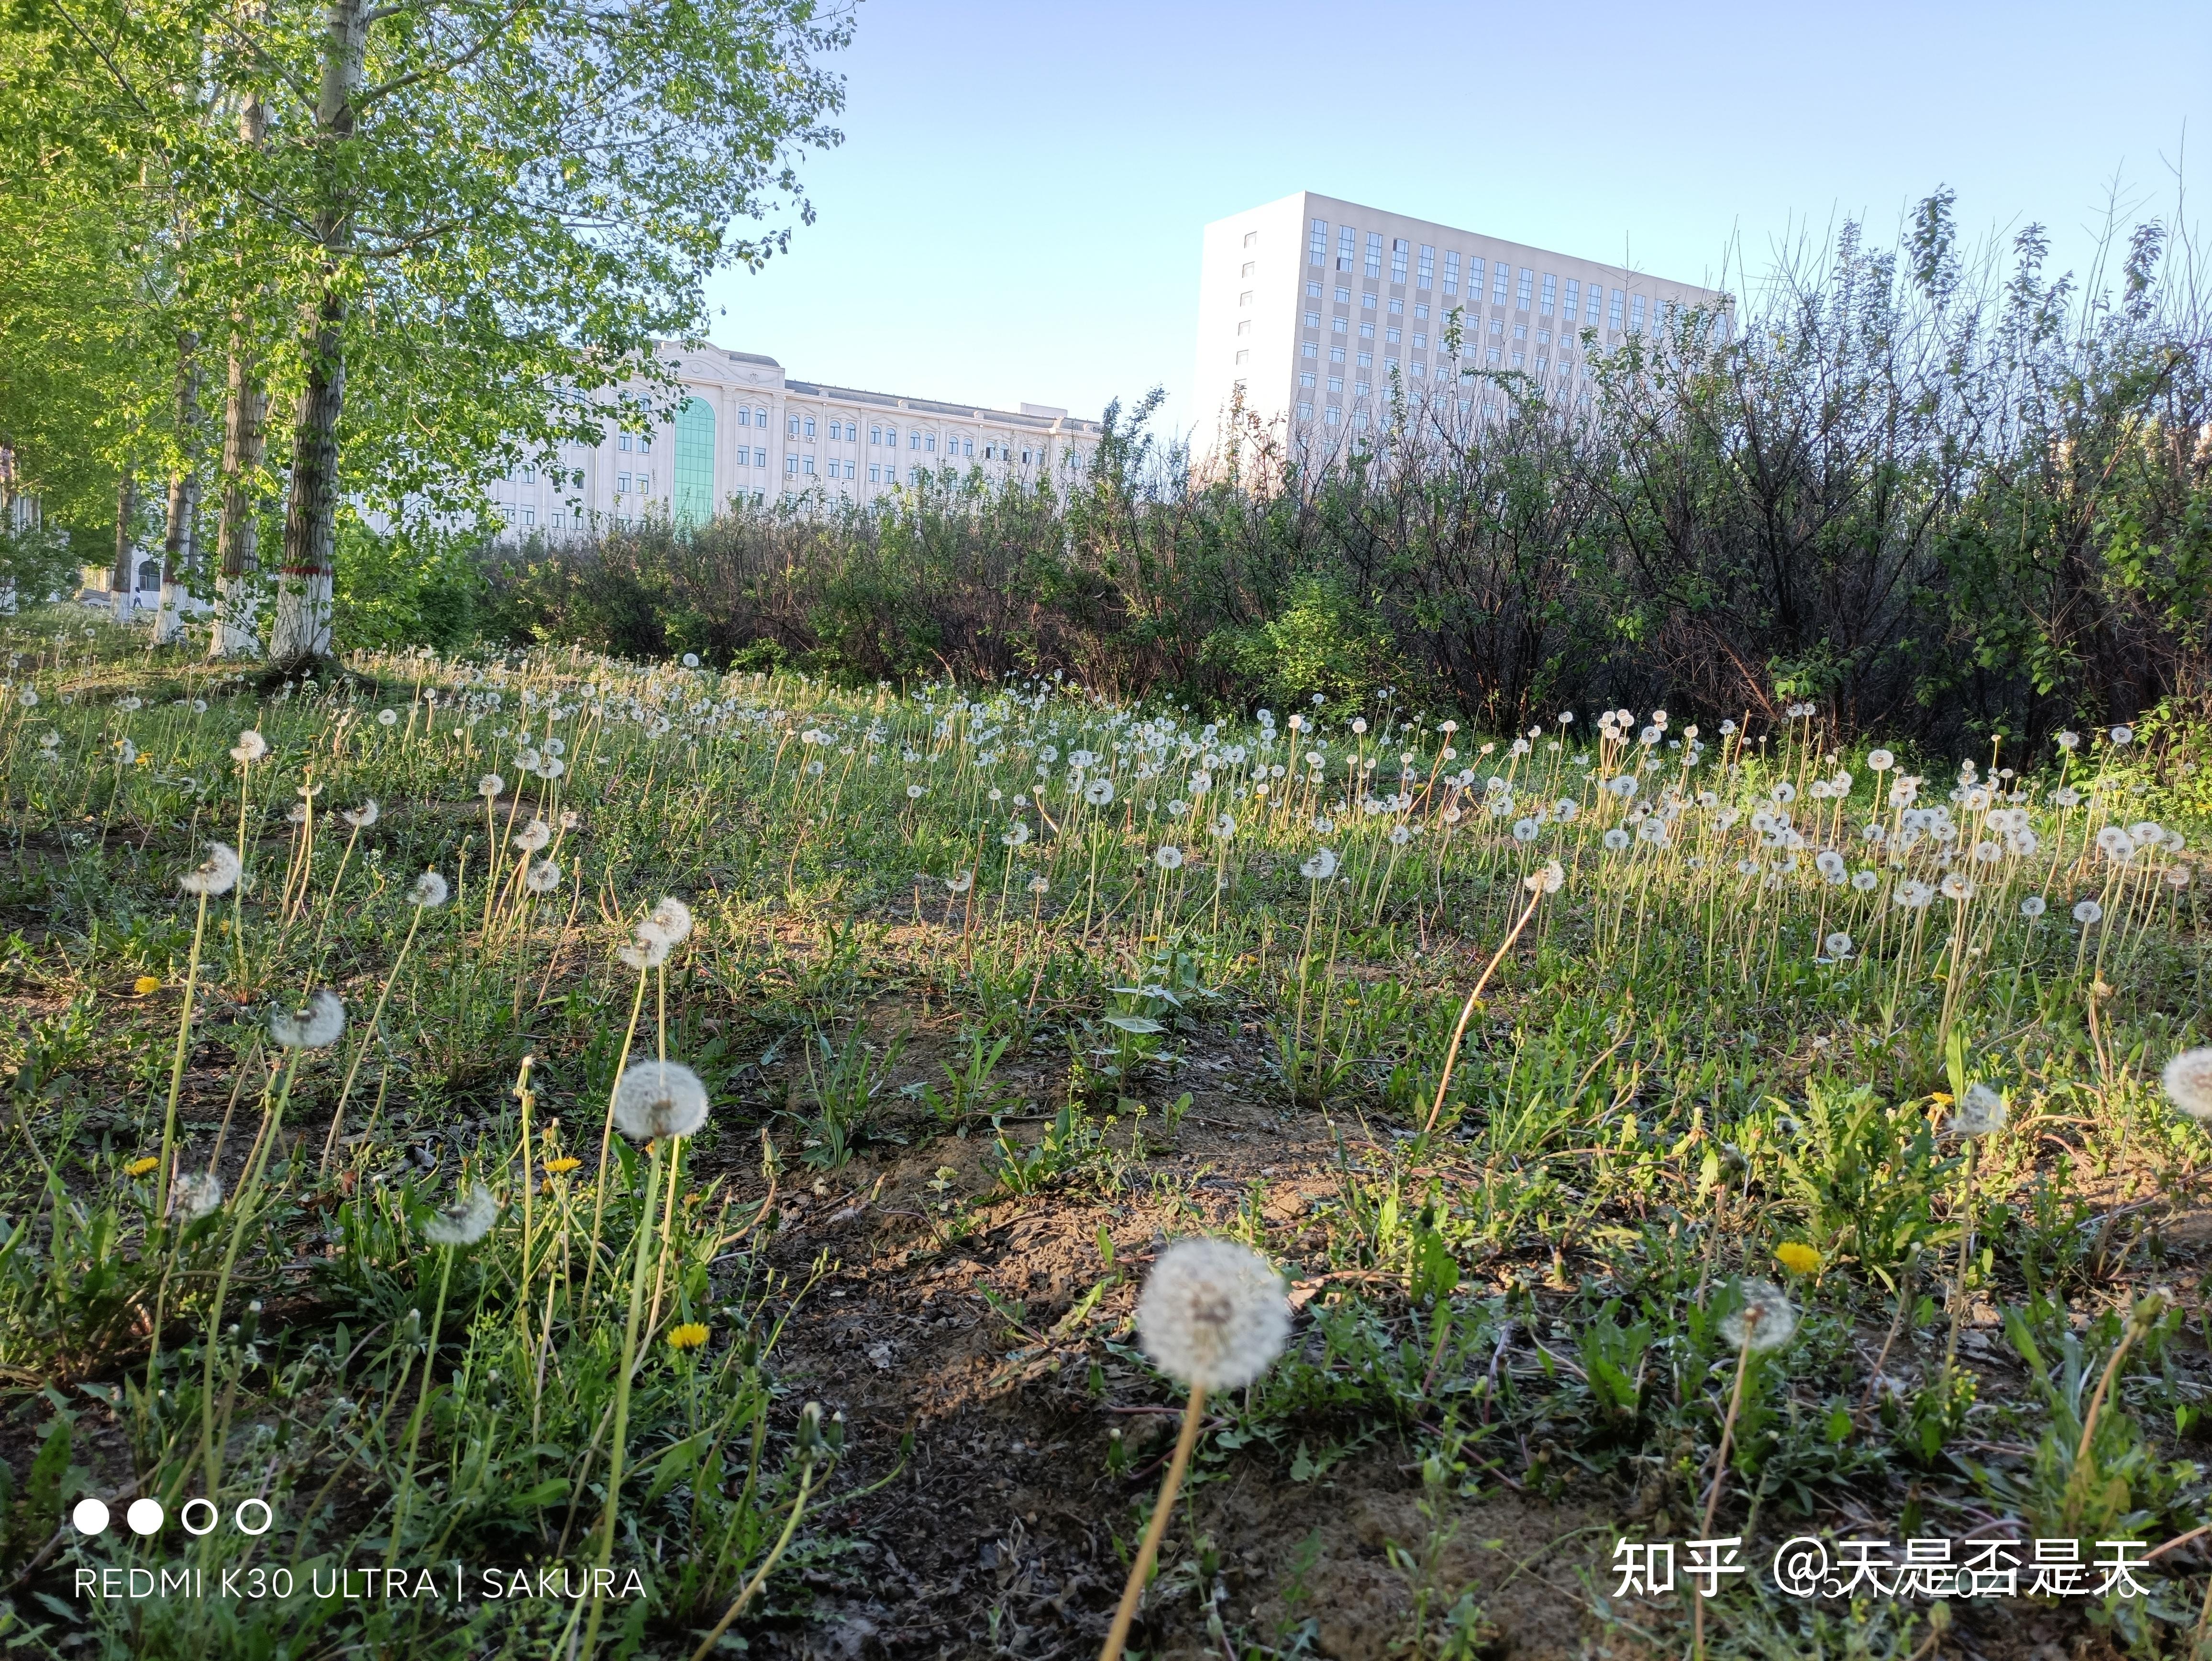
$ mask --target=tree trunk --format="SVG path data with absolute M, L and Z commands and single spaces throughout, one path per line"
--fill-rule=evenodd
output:
M 339 455 L 338 429 L 343 409 L 346 302 L 339 271 L 350 250 L 351 217 L 336 176 L 340 150 L 352 134 L 364 54 L 366 28 L 364 0 L 332 0 L 328 8 L 316 124 L 318 157 L 325 184 L 314 228 L 322 254 L 322 283 L 315 320 L 304 344 L 307 379 L 295 429 L 277 606 L 270 656 L 279 664 L 302 664 L 330 654 L 332 563 Z
M 261 651 L 255 614 L 259 504 L 253 487 L 264 458 L 268 394 L 260 379 L 249 319 L 241 313 L 234 313 L 228 354 L 218 545 L 219 577 L 209 654 L 212 659 L 252 658 Z M 265 112 L 258 97 L 250 97 L 240 113 L 240 137 L 248 145 L 258 149 L 265 132 Z
M 175 417 L 180 463 L 170 481 L 167 507 L 162 581 L 153 633 L 155 645 L 174 644 L 182 638 L 183 577 L 197 563 L 197 532 L 202 489 L 201 478 L 198 336 L 188 331 L 179 338 Z
M 241 329 L 234 331 L 228 362 L 218 547 L 220 571 L 210 656 L 220 659 L 258 656 L 260 646 L 255 618 L 254 582 L 258 574 L 258 506 L 252 488 L 264 451 L 267 393 L 260 380 L 246 337 Z
M 116 536 L 112 581 L 112 611 L 115 623 L 128 624 L 133 614 L 137 575 L 137 550 L 133 523 L 137 509 L 135 479 L 126 470 L 118 482 Z

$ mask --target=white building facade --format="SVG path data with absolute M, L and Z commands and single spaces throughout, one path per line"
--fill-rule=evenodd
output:
M 623 431 L 611 419 L 597 445 L 563 445 L 554 465 L 519 466 L 493 490 L 510 536 L 555 539 L 655 518 L 681 523 L 700 523 L 733 506 L 811 496 L 826 503 L 875 502 L 931 474 L 1073 484 L 1088 468 L 1101 435 L 1100 423 L 1071 417 L 1064 408 L 1024 403 L 1013 412 L 796 380 L 772 357 L 708 345 L 690 349 L 662 347 L 683 387 L 672 418 L 646 432 Z
M 1198 452 L 1218 447 L 1225 414 L 1236 403 L 1279 438 L 1326 451 L 1352 442 L 1389 410 L 1394 385 L 1410 404 L 1453 400 L 1464 417 L 1500 406 L 1503 384 L 1540 391 L 1554 407 L 1580 405 L 1591 392 L 1587 331 L 1601 351 L 1656 326 L 1670 308 L 1702 307 L 1724 313 L 1721 292 L 1309 192 L 1300 192 L 1210 223 L 1204 229 L 1197 366 Z

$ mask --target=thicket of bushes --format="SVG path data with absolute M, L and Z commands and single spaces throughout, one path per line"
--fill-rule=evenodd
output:
M 1158 688 L 1219 703 L 1362 694 L 1383 686 L 1504 726 L 1601 702 L 1723 712 L 1811 700 L 1850 727 L 1930 736 L 2034 733 L 2076 718 L 2124 718 L 2172 697 L 2202 696 L 2212 636 L 2212 432 L 2206 314 L 2189 249 L 2171 259 L 2154 225 L 2126 246 L 2112 290 L 2084 296 L 2046 273 L 2040 232 L 2016 238 L 2007 271 L 1962 263 L 1945 195 L 1925 203 L 1899 251 L 1871 250 L 1850 231 L 1821 259 L 1777 271 L 1724 333 L 1695 315 L 1609 355 L 1592 408 L 1564 416 L 1512 375 L 1483 383 L 1504 419 L 1462 421 L 1455 405 L 1401 407 L 1360 451 L 1325 459 L 1268 448 L 1241 474 L 1201 483 L 1146 430 L 1151 405 L 1111 414 L 1093 477 L 1071 496 L 945 479 L 872 511 L 813 503 L 737 512 L 696 530 L 650 525 L 575 545 L 495 552 L 485 572 L 483 626 L 502 636 L 873 679 L 1062 671 L 1115 694 Z

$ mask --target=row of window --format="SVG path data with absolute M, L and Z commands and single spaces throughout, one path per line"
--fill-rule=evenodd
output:
M 1463 273 L 1467 297 L 1479 302 L 1488 278 L 1491 304 L 1529 310 L 1594 325 L 1601 321 L 1601 309 L 1611 328 L 1643 328 L 1646 314 L 1646 297 L 1580 281 L 1499 261 L 1487 264 L 1482 257 L 1444 250 L 1442 268 L 1442 293 L 1455 296 L 1461 293 Z M 1419 291 L 1437 288 L 1437 250 L 1431 244 L 1414 246 L 1401 237 L 1389 241 L 1390 282 L 1406 285 L 1411 261 L 1413 286 Z M 1366 279 L 1381 279 L 1385 241 L 1379 232 L 1367 232 L 1363 254 L 1354 227 L 1341 226 L 1339 230 L 1334 270 L 1352 273 L 1357 263 Z M 1324 267 L 1328 263 L 1329 223 L 1319 218 L 1312 220 L 1307 255 L 1310 266 Z M 1349 304 L 1349 289 L 1339 285 L 1334 296 L 1340 304 Z M 1319 298 L 1322 285 L 1310 280 L 1306 288 L 1310 297 Z M 1362 305 L 1372 309 L 1376 296 L 1365 295 Z M 1248 262 L 1243 275 L 1249 276 L 1254 266 Z

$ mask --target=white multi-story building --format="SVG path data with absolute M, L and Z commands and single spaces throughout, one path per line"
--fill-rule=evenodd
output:
M 556 538 L 656 517 L 677 522 L 700 523 L 738 502 L 755 504 L 819 492 L 823 502 L 870 502 L 927 474 L 981 472 L 986 478 L 1073 482 L 1091 462 L 1101 433 L 1100 423 L 1072 417 L 1065 409 L 1026 403 L 1012 412 L 795 380 L 772 357 L 707 345 L 690 350 L 668 345 L 660 350 L 684 387 L 672 419 L 649 432 L 622 431 L 611 419 L 597 445 L 563 445 L 555 465 L 520 466 L 493 491 L 513 536 Z
M 1727 323 L 1720 292 L 1309 192 L 1300 192 L 1210 223 L 1204 229 L 1196 383 L 1199 452 L 1218 448 L 1227 412 L 1237 403 L 1279 440 L 1330 452 L 1356 439 L 1389 408 L 1394 385 L 1410 404 L 1453 399 L 1462 417 L 1500 405 L 1502 384 L 1541 392 L 1553 406 L 1577 405 L 1589 395 L 1589 351 L 1610 348 L 1656 325 L 1668 307 L 1708 307 Z

